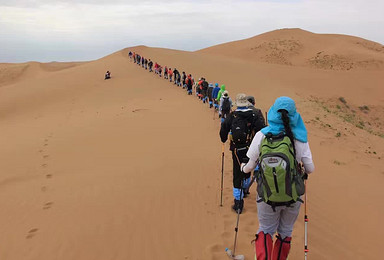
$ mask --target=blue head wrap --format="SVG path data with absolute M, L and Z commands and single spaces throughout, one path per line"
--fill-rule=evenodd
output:
M 265 135 L 270 132 L 274 135 L 276 135 L 282 132 L 285 132 L 283 122 L 281 118 L 281 113 L 277 112 L 282 109 L 288 111 L 288 115 L 291 129 L 295 139 L 296 139 L 302 142 L 307 142 L 307 131 L 305 127 L 304 123 L 300 115 L 296 110 L 295 102 L 291 98 L 282 96 L 276 99 L 274 105 L 269 109 L 268 114 L 268 124 L 270 125 L 260 130 Z

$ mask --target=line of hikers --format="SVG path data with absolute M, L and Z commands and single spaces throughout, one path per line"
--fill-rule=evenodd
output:
M 137 53 L 130 51 L 128 55 L 131 61 L 145 69 L 158 75 L 158 76 L 168 80 L 178 86 L 186 90 L 188 95 L 193 95 L 193 93 L 205 104 L 209 104 L 209 107 L 217 110 L 222 122 L 229 114 L 233 105 L 225 86 L 221 84 L 220 88 L 218 83 L 208 83 L 204 77 L 199 78 L 196 82 L 191 74 L 187 74 L 184 70 L 181 74 L 176 68 L 173 69 L 166 66 L 162 66 L 158 63 L 144 57 Z
M 296 105 L 293 99 L 284 96 L 277 98 L 269 110 L 265 121 L 262 111 L 255 107 L 255 97 L 244 94 L 237 94 L 235 102 L 236 108 L 232 111 L 232 101 L 224 85 L 208 83 L 204 77 L 200 78 L 195 84 L 192 75 L 183 72 L 181 77 L 177 70 L 164 66 L 164 78 L 171 82 L 174 75 L 174 84 L 187 89 L 188 94 L 192 96 L 192 87 L 194 86 L 196 96 L 204 103 L 208 103 L 210 108 L 218 110 L 221 123 L 219 135 L 224 147 L 224 143 L 229 139 L 233 165 L 233 192 L 234 202 L 232 209 L 239 215 L 244 211 L 244 199 L 250 194 L 249 189 L 255 180 L 257 184 L 257 210 L 259 225 L 255 240 L 256 259 L 286 260 L 290 251 L 293 227 L 297 219 L 305 190 L 305 181 L 314 170 L 314 166 L 307 136 L 307 131 L 303 120 L 296 109 Z M 129 52 L 129 56 L 136 63 L 146 69 L 146 59 L 137 54 Z M 162 66 L 155 62 L 155 73 L 162 77 Z M 151 72 L 153 63 L 149 58 Z M 274 243 L 272 236 L 277 233 Z

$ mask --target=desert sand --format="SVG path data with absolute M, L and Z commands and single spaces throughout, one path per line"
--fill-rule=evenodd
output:
M 236 215 L 232 209 L 232 161 L 228 143 L 225 148 L 224 189 L 224 206 L 220 208 L 221 144 L 218 134 L 221 123 L 211 109 L 183 90 L 134 64 L 128 57 L 128 51 L 134 51 L 161 64 L 192 74 L 195 78 L 204 77 L 210 82 L 226 85 L 233 100 L 238 92 L 255 96 L 257 106 L 266 112 L 278 96 L 287 95 L 294 99 L 307 127 L 316 170 L 308 180 L 309 259 L 377 259 L 381 257 L 381 236 L 384 230 L 381 222 L 384 218 L 384 169 L 384 46 L 364 39 L 343 35 L 320 35 L 297 29 L 286 29 L 271 32 L 248 39 L 215 46 L 195 52 L 190 52 L 141 46 L 131 47 L 94 61 L 78 63 L 46 63 L 0 64 L 0 246 L 0 260 L 129 259 L 226 259 L 224 248 L 233 246 Z M 258 227 L 254 185 L 240 217 L 237 252 L 249 259 L 255 258 L 251 243 Z M 290 259 L 303 259 L 304 222 L 302 212 L 295 225 Z M 111 80 L 103 80 L 106 69 L 112 72 Z

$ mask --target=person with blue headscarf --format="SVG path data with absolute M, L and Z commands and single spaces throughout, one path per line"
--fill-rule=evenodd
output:
M 297 163 L 302 163 L 306 174 L 313 172 L 314 168 L 311 151 L 308 142 L 308 135 L 302 117 L 296 110 L 295 102 L 290 97 L 278 97 L 268 112 L 268 125 L 259 131 L 254 138 L 247 153 L 249 159 L 248 164 L 241 164 L 241 171 L 245 173 L 251 172 L 256 166 L 256 162 L 259 158 L 260 150 L 260 146 L 262 142 L 268 134 L 277 135 L 282 133 L 288 136 L 291 141 L 294 145 L 295 156 Z M 255 246 L 257 259 L 266 259 L 272 255 L 272 259 L 278 259 L 283 260 L 287 259 L 290 248 L 292 231 L 300 210 L 301 202 L 297 201 L 287 206 L 280 206 L 272 207 L 258 198 L 257 207 L 258 211 L 259 227 L 256 237 Z M 276 240 L 273 246 L 272 236 L 277 232 Z

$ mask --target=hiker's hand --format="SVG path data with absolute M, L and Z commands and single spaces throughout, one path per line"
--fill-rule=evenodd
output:
M 306 173 L 304 173 L 302 177 L 304 179 L 302 180 L 307 180 L 308 178 L 308 174 Z
M 241 163 L 240 168 L 241 172 L 244 173 L 245 173 L 243 170 L 244 166 L 245 168 L 246 163 Z

